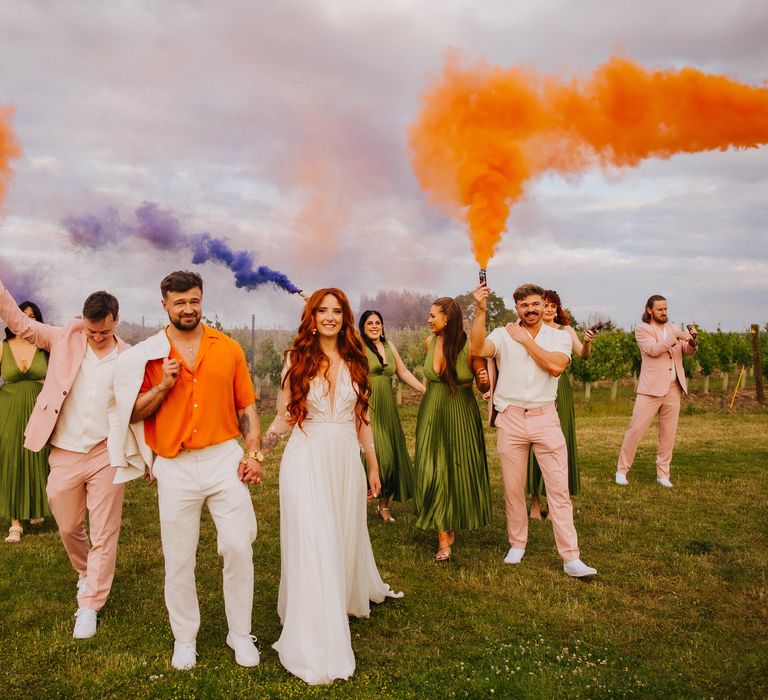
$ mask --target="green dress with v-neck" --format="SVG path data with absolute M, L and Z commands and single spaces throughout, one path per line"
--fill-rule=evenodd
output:
M 428 350 L 423 372 L 428 382 L 427 391 L 420 404 L 416 429 L 415 484 L 414 499 L 417 515 L 416 527 L 447 532 L 456 529 L 474 529 L 487 525 L 491 518 L 491 495 L 482 418 L 472 389 L 473 375 L 468 365 L 468 340 L 457 357 L 457 386 L 455 395 L 434 368 L 435 337 Z
M 22 372 L 18 366 L 7 342 L 3 342 L 0 374 L 5 382 L 0 389 L 0 516 L 10 519 L 32 519 L 51 515 L 46 495 L 46 485 L 48 474 L 48 449 L 32 452 L 23 447 L 25 428 L 42 387 L 42 382 L 47 372 L 47 356 L 40 350 L 36 350 L 29 368 Z
M 401 502 L 407 501 L 412 497 L 413 483 L 413 469 L 392 389 L 392 378 L 396 371 L 394 355 L 389 344 L 384 342 L 386 366 L 378 358 L 366 345 L 365 349 L 369 367 L 369 380 L 371 385 L 370 408 L 370 417 L 374 440 L 374 445 L 379 467 L 381 486 L 381 497 Z

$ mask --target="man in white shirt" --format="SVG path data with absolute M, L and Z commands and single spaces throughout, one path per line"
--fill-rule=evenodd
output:
M 503 479 L 508 536 L 510 548 L 504 562 L 517 565 L 522 560 L 527 542 L 528 520 L 525 499 L 525 487 L 529 448 L 533 448 L 544 478 L 557 548 L 564 562 L 564 573 L 574 577 L 592 576 L 598 572 L 580 561 L 577 535 L 573 521 L 573 511 L 568 489 L 566 444 L 555 405 L 558 378 L 570 363 L 572 341 L 567 332 L 542 324 L 543 288 L 530 284 L 519 286 L 513 294 L 519 321 L 485 335 L 487 298 L 491 290 L 483 283 L 474 291 L 477 311 L 470 335 L 472 355 L 495 359 L 498 377 L 491 391 L 491 400 L 497 414 L 493 423 L 498 429 L 497 444 Z
M 116 357 L 129 346 L 114 335 L 119 309 L 116 297 L 104 291 L 94 292 L 85 300 L 82 318 L 73 318 L 64 328 L 40 323 L 20 311 L 12 297 L 0 281 L 0 316 L 15 334 L 50 352 L 47 377 L 25 431 L 25 447 L 36 452 L 48 445 L 52 447 L 49 458 L 50 471 L 46 490 L 50 506 L 71 564 L 78 574 L 77 589 L 78 608 L 72 637 L 80 639 L 92 637 L 96 632 L 98 612 L 106 602 L 113 581 L 121 519 L 124 485 L 113 483 L 114 475 L 107 447 L 107 439 L 111 426 L 109 418 L 114 403 L 112 385 Z M 87 510 L 90 534 L 84 528 Z

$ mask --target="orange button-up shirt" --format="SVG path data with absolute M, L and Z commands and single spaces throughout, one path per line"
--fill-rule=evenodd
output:
M 194 366 L 190 367 L 172 344 L 169 358 L 181 360 L 181 368 L 178 379 L 156 412 L 144 421 L 145 440 L 156 454 L 169 458 L 175 457 L 184 449 L 199 449 L 223 442 L 240 434 L 237 412 L 255 402 L 255 393 L 243 351 L 239 344 L 219 331 L 203 325 L 203 334 Z M 162 376 L 162 358 L 147 363 L 141 392 L 145 392 L 160 383 Z

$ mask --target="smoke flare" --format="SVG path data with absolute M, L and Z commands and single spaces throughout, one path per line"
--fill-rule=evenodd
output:
M 10 166 L 10 161 L 21 156 L 21 150 L 11 126 L 13 112 L 10 107 L 0 107 L 0 205 L 3 202 L 12 170 Z
M 630 59 L 613 57 L 586 79 L 566 80 L 517 67 L 506 69 L 480 64 L 464 68 L 455 54 L 448 54 L 441 76 L 426 90 L 420 115 L 410 128 L 409 139 L 413 168 L 422 188 L 430 193 L 434 201 L 456 212 L 457 207 L 469 225 L 473 251 L 480 266 L 485 268 L 505 230 L 510 207 L 523 196 L 528 181 L 550 171 L 573 176 L 593 167 L 636 167 L 643 159 L 719 149 L 756 147 L 768 141 L 768 88 L 750 86 L 720 75 L 707 74 L 693 68 L 648 70 Z
M 234 251 L 225 239 L 215 237 L 208 233 L 186 234 L 179 221 L 171 212 L 161 209 L 156 203 L 144 201 L 135 211 L 136 225 L 121 222 L 117 209 L 109 207 L 100 215 L 91 213 L 63 218 L 61 222 L 75 246 L 98 249 L 130 237 L 145 240 L 156 248 L 169 251 L 181 248 L 189 250 L 192 254 L 192 264 L 198 264 L 213 261 L 222 263 L 234 273 L 236 287 L 244 287 L 250 291 L 264 284 L 271 283 L 290 293 L 301 293 L 300 289 L 293 284 L 285 274 L 262 265 L 254 269 L 254 255 L 250 251 Z

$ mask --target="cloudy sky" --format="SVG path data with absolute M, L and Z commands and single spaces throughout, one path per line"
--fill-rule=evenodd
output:
M 405 288 L 436 295 L 463 293 L 474 286 L 477 272 L 465 226 L 433 208 L 413 175 L 407 144 L 407 127 L 416 117 L 428 78 L 440 71 L 447 49 L 500 66 L 526 65 L 563 76 L 586 75 L 617 51 L 650 67 L 694 67 L 760 86 L 768 79 L 768 6 L 764 1 L 509 0 L 349 0 L 91 1 L 18 0 L 0 3 L 0 104 L 14 107 L 13 128 L 22 147 L 0 217 L 0 272 L 8 281 L 24 275 L 55 321 L 77 313 L 87 292 L 106 287 L 120 298 L 123 319 L 156 324 L 161 318 L 158 282 L 170 270 L 192 266 L 187 250 L 164 251 L 130 240 L 94 251 L 75 248 L 61 225 L 62 218 L 115 209 L 127 223 L 144 200 L 174 213 L 187 233 L 207 232 L 255 255 L 257 262 L 286 273 L 299 287 L 340 286 L 356 305 L 362 293 Z M 768 321 L 768 148 L 677 156 L 620 172 L 589 172 L 574 181 L 551 176 L 530 183 L 525 198 L 510 213 L 509 229 L 489 267 L 489 284 L 510 302 L 514 287 L 529 280 L 557 290 L 580 320 L 600 312 L 626 327 L 636 323 L 647 295 L 660 292 L 669 299 L 672 319 L 735 330 Z M 268 286 L 249 292 L 235 288 L 230 271 L 209 262 L 199 268 L 206 281 L 205 313 L 229 325 L 249 324 L 253 312 L 260 326 L 295 327 L 300 299 Z

